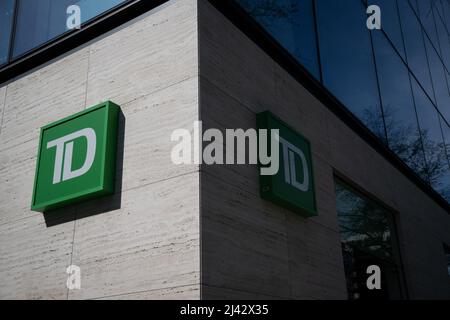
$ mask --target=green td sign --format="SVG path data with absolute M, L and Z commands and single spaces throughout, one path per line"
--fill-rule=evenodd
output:
M 279 129 L 279 169 L 277 174 L 273 175 L 260 175 L 260 191 L 262 198 L 269 200 L 300 214 L 308 217 L 317 215 L 317 211 L 314 182 L 312 160 L 311 149 L 309 141 L 295 131 L 271 113 L 267 111 L 257 114 L 257 121 L 258 129 L 268 129 L 266 130 Z
M 112 193 L 114 192 L 117 135 L 117 131 L 119 107 L 113 103 L 108 101 L 66 118 L 41 128 L 40 141 L 38 152 L 32 204 L 32 210 L 41 212 L 57 208 L 80 201 Z

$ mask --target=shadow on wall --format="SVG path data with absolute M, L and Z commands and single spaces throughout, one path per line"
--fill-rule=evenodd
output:
M 43 213 L 45 221 L 47 227 L 50 227 L 81 219 L 99 214 L 110 212 L 121 208 L 122 194 L 122 186 L 123 166 L 124 150 L 125 128 L 126 119 L 121 109 L 119 112 L 119 118 L 117 144 L 116 174 L 115 189 L 114 194 L 72 205 Z

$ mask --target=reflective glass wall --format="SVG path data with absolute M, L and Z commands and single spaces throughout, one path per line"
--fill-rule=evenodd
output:
M 73 15 L 75 11 L 68 11 L 69 6 L 75 5 L 79 7 L 80 11 L 80 19 L 81 23 L 87 22 L 99 15 L 129 0 L 16 0 L 0 0 L 0 64 L 5 64 L 18 58 L 38 47 L 68 32 L 67 22 Z
M 0 3 L 0 65 L 4 64 L 8 62 L 10 46 L 11 34 L 11 30 L 13 21 L 14 13 L 14 0 L 1 0 Z
M 339 100 L 374 134 L 414 171 L 450 203 L 450 4 L 450 0 L 378 0 L 374 1 L 358 0 L 284 0 L 280 1 L 266 0 L 235 0 L 273 37 Z M 367 13 L 368 5 L 378 5 L 381 11 L 381 29 L 368 30 L 367 21 L 374 12 Z

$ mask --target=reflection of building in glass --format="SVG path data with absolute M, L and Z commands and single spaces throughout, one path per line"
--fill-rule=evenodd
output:
M 356 193 L 338 179 L 336 185 L 337 208 L 339 221 L 348 293 L 350 299 L 378 298 L 389 299 L 400 299 L 405 297 L 405 290 L 400 257 L 398 249 L 396 229 L 394 219 L 389 211 L 376 203 Z M 366 270 L 369 265 L 378 265 L 383 272 L 381 279 L 381 290 L 368 290 L 366 285 L 367 275 Z

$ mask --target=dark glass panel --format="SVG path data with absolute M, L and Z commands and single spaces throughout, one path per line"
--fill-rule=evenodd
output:
M 337 208 L 345 270 L 349 299 L 402 299 L 402 280 L 399 258 L 398 247 L 396 241 L 396 233 L 392 215 L 383 207 L 354 191 L 338 179 L 335 185 L 337 204 Z M 368 290 L 366 285 L 367 275 L 366 270 L 369 265 L 378 265 L 381 270 L 381 290 Z
M 406 49 L 406 53 L 409 67 L 411 68 L 414 74 L 418 79 L 429 95 L 434 99 L 433 91 L 425 48 L 422 35 L 422 29 L 416 17 L 407 0 L 399 0 L 398 4 L 399 4 L 401 20 Z
M 236 0 L 261 26 L 262 26 L 292 55 L 318 79 L 320 78 L 314 20 L 313 5 L 312 0 L 280 0 L 276 1 L 260 0 Z
M 434 46 L 438 49 L 438 40 L 437 36 L 435 23 L 434 18 L 434 9 L 437 5 L 437 0 L 419 0 L 417 2 L 419 9 L 419 15 L 426 32 L 426 33 L 431 40 Z
M 448 30 L 450 31 L 450 1 L 446 0 L 441 0 L 442 8 L 443 6 L 442 16 L 445 24 Z
M 436 24 L 438 33 L 439 43 L 440 54 L 448 70 L 450 70 L 450 44 L 449 35 L 446 28 L 438 14 L 436 12 Z
M 388 141 L 389 148 L 397 154 L 404 162 L 420 176 L 424 178 L 425 172 L 425 161 L 417 121 L 411 89 L 408 70 L 385 37 L 381 32 L 373 31 L 373 40 L 381 95 L 383 106 L 383 111 Z
M 8 62 L 9 54 L 12 25 L 14 14 L 14 0 L 1 0 L 0 3 L 0 65 Z
M 382 28 L 387 34 L 389 38 L 393 43 L 398 52 L 405 58 L 405 52 L 403 42 L 402 35 L 397 4 L 397 0 L 377 0 L 376 3 L 381 9 Z
M 439 15 L 439 18 L 447 29 L 448 29 L 447 16 L 446 8 L 446 4 L 443 3 L 447 2 L 448 4 L 448 0 L 436 0 L 438 1 L 437 8 L 435 12 L 435 20 L 437 21 Z
M 417 0 L 398 0 L 399 4 L 401 2 L 407 3 L 408 1 L 409 3 L 417 15 L 419 15 L 419 11 L 417 3 Z
M 324 85 L 358 118 L 374 133 L 385 142 L 385 136 L 374 64 L 369 32 L 366 26 L 367 15 L 365 7 L 360 0 L 335 1 L 331 0 L 316 0 L 320 48 Z
M 429 40 L 425 38 L 426 47 L 429 61 L 435 96 L 438 108 L 445 118 L 448 120 L 450 119 L 450 96 L 444 67 L 439 57 L 434 49 L 431 45 Z
M 92 0 L 82 0 L 78 1 L 68 0 L 19 0 L 19 6 L 13 56 L 16 57 L 21 55 L 68 31 L 66 24 L 68 16 L 67 9 L 70 5 L 78 5 L 81 10 L 81 22 L 83 23 L 127 0 L 104 0 L 100 1 Z
M 450 200 L 449 196 L 450 180 L 449 170 L 445 147 L 443 140 L 440 122 L 438 113 L 434 106 L 417 83 L 418 82 L 413 81 L 413 88 L 422 141 L 424 148 L 427 165 L 427 170 L 430 184 L 433 188 L 448 200 Z

